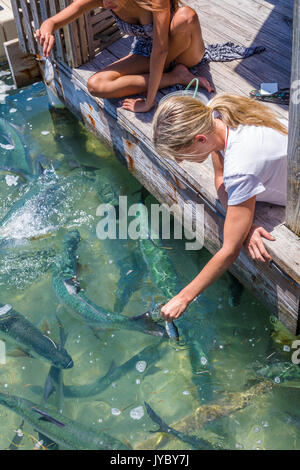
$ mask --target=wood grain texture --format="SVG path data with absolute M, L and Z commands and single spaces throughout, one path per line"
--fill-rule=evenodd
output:
M 300 235 L 300 198 L 299 194 L 300 190 L 300 0 L 295 0 L 294 7 L 293 49 L 292 71 L 291 78 L 291 94 L 290 109 L 289 132 L 288 165 L 288 177 L 287 214 L 287 226 L 296 234 Z

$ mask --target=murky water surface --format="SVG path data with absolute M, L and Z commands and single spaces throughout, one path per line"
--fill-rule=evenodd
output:
M 238 307 L 230 307 L 230 280 L 227 273 L 200 297 L 177 323 L 181 338 L 179 343 L 125 329 L 93 328 L 65 307 L 55 294 L 51 284 L 52 271 L 62 253 L 63 239 L 67 231 L 78 229 L 81 239 L 78 248 L 78 279 L 86 297 L 110 312 L 122 309 L 122 314 L 128 317 L 144 313 L 156 303 L 165 301 L 163 293 L 142 256 L 138 241 L 100 241 L 96 235 L 96 226 L 100 219 L 95 213 L 100 202 L 107 202 L 103 193 L 103 180 L 108 181 L 116 195 L 127 195 L 130 202 L 139 202 L 139 184 L 106 147 L 96 139 L 68 112 L 49 112 L 45 87 L 40 83 L 18 91 L 9 89 L 12 81 L 4 66 L 0 72 L 1 162 L 19 164 L 23 172 L 1 171 L 0 176 L 0 279 L 1 305 L 9 304 L 47 336 L 58 344 L 66 333 L 65 347 L 75 366 L 61 372 L 65 392 L 60 395 L 58 387 L 44 402 L 44 388 L 51 364 L 41 357 L 23 354 L 11 341 L 6 341 L 6 364 L 0 364 L 0 391 L 5 394 L 16 395 L 30 400 L 50 414 L 56 412 L 92 429 L 100 438 L 103 432 L 134 448 L 191 449 L 201 447 L 201 439 L 213 447 L 236 449 L 300 449 L 300 404 L 299 389 L 285 386 L 284 380 L 266 382 L 254 373 L 254 369 L 278 361 L 292 361 L 287 345 L 294 339 L 274 333 L 269 312 L 246 290 Z M 27 422 L 22 427 L 22 417 L 6 407 L 0 405 L 0 449 L 8 449 L 17 432 L 19 449 L 51 448 L 55 445 Z M 157 245 L 157 250 L 170 260 L 178 276 L 178 285 L 183 285 L 193 278 L 211 257 L 205 249 L 198 252 L 184 251 L 184 241 L 169 240 Z M 184 432 L 184 439 L 149 432 L 158 428 L 147 415 L 144 402 L 148 403 L 163 420 Z M 16 135 L 14 142 L 6 136 L 4 120 L 10 124 Z M 111 378 L 104 387 L 100 379 L 106 375 Z M 150 195 L 147 204 L 155 202 Z M 40 177 L 41 168 L 48 169 Z

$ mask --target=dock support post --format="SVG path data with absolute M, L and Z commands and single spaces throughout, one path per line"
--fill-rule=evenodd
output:
M 12 75 L 15 87 L 18 88 L 29 85 L 40 80 L 40 71 L 36 61 L 35 62 L 34 56 L 26 52 L 23 52 L 19 46 L 19 39 L 14 39 L 4 43 L 4 47 L 5 51 Z
M 286 224 L 296 235 L 300 235 L 300 56 L 299 52 L 300 48 L 300 0 L 294 0 L 293 31 L 293 49 L 292 62 L 291 85 L 291 98 L 290 103 L 289 126 L 288 164 L 288 190 L 287 197 L 286 220 Z

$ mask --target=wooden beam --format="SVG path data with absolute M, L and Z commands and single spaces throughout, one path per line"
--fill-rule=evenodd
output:
M 15 40 L 8 41 L 4 43 L 4 47 L 14 82 L 16 88 L 29 85 L 40 80 L 41 78 L 39 68 L 33 56 L 27 52 L 23 52 L 19 45 L 19 39 L 13 39 Z
M 300 147 L 300 52 L 300 0 L 295 0 L 294 5 L 293 28 L 293 46 L 292 63 L 291 86 L 290 114 L 289 123 L 288 167 L 288 192 L 287 196 L 286 225 L 295 233 L 300 236 Z

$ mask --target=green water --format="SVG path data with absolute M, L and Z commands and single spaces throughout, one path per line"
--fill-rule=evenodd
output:
M 79 270 L 78 277 L 87 297 L 113 312 L 121 269 L 140 270 L 131 255 L 139 250 L 137 241 L 100 241 L 96 236 L 96 209 L 101 201 L 91 177 L 99 169 L 103 170 L 118 194 L 128 196 L 130 201 L 137 202 L 140 185 L 106 147 L 85 130 L 83 126 L 69 114 L 51 116 L 44 86 L 40 83 L 18 91 L 2 91 L 12 82 L 10 76 L 0 76 L 0 93 L 7 93 L 0 105 L 0 117 L 19 127 L 25 139 L 33 161 L 41 161 L 44 167 L 54 166 L 64 199 L 41 218 L 30 218 L 30 210 L 25 218 L 10 226 L 12 239 L 22 235 L 31 238 L 27 243 L 12 244 L 0 249 L 0 303 L 11 305 L 55 341 L 59 342 L 58 314 L 67 335 L 66 348 L 74 362 L 74 368 L 63 371 L 64 385 L 82 385 L 92 383 L 107 373 L 112 362 L 119 366 L 150 344 L 157 346 L 142 374 L 133 366 L 104 391 L 92 397 L 64 399 L 62 409 L 64 415 L 92 427 L 97 433 L 103 431 L 134 447 L 152 436 L 150 432 L 155 426 L 142 408 L 145 400 L 169 425 L 183 419 L 201 405 L 213 403 L 231 394 L 247 390 L 257 380 L 252 371 L 253 364 L 270 364 L 274 359 L 290 361 L 290 353 L 283 353 L 283 345 L 274 340 L 268 312 L 249 292 L 244 291 L 239 308 L 230 307 L 228 300 L 229 277 L 225 275 L 202 295 L 178 322 L 179 332 L 188 331 L 178 345 L 133 331 L 103 330 L 95 334 L 90 327 L 74 317 L 58 301 L 51 287 L 51 269 L 61 249 L 64 230 L 76 227 L 82 236 L 78 251 Z M 274 386 L 272 390 L 253 399 L 250 405 L 226 417 L 209 422 L 201 429 L 190 429 L 190 433 L 220 444 L 225 449 L 300 449 L 300 398 L 297 389 Z M 36 387 L 43 388 L 51 365 L 41 360 L 17 355 L 7 343 L 7 363 L 0 366 L 0 390 L 27 398 L 40 405 L 43 394 L 37 394 Z M 185 252 L 184 241 L 170 240 L 167 244 L 167 252 L 177 271 L 182 285 L 192 279 L 211 257 L 205 249 L 198 252 Z M 165 300 L 143 267 L 143 274 L 122 313 L 131 316 L 145 312 L 156 302 Z M 19 178 L 16 185 L 8 186 L 6 172 L 0 172 L 0 218 L 31 188 Z M 8 448 L 23 419 L 19 416 L 0 405 L 0 449 Z M 33 449 L 40 438 L 35 430 L 25 423 L 19 449 Z M 190 445 L 170 436 L 163 449 L 193 449 Z M 199 364 L 198 350 L 204 349 L 209 363 L 204 367 Z M 49 399 L 49 411 L 55 404 L 55 396 Z M 148 196 L 147 204 L 156 201 Z M 134 420 L 136 407 L 140 413 Z

